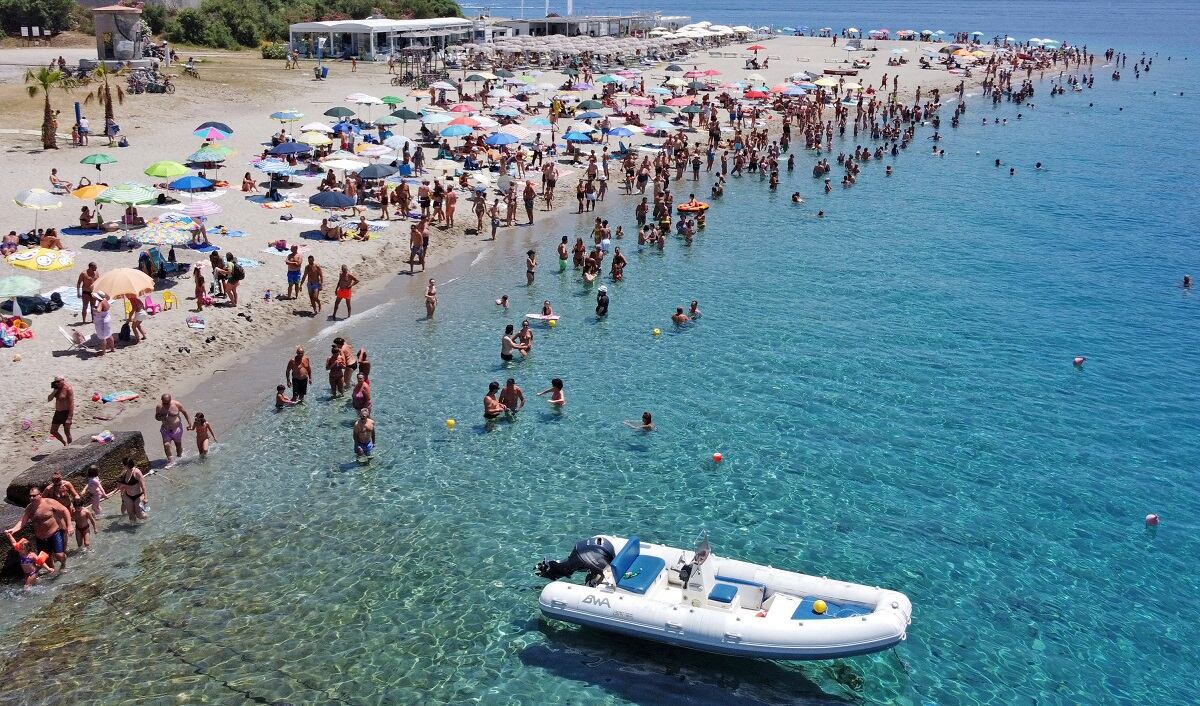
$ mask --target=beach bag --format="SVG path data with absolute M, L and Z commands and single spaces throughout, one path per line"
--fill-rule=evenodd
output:
M 128 343 L 132 341 L 131 328 L 129 322 L 124 322 L 119 332 L 118 339 L 124 343 Z

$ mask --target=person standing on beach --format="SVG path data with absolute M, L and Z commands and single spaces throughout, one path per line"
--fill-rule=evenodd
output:
M 303 403 L 307 390 L 312 371 L 310 359 L 306 355 L 303 347 L 298 347 L 292 359 L 290 359 L 285 369 L 285 380 L 287 385 L 292 391 L 292 400 L 297 403 Z
M 335 303 L 332 318 L 336 319 L 338 309 L 340 302 L 344 300 L 346 303 L 347 317 L 351 316 L 351 306 L 352 288 L 360 282 L 350 271 L 348 266 L 344 264 L 341 267 L 338 280 L 335 291 Z
M 354 425 L 352 434 L 356 458 L 368 458 L 372 455 L 376 439 L 374 421 L 370 418 L 370 409 L 364 408 L 359 411 L 359 416 Z
M 52 391 L 47 398 L 47 401 L 53 400 L 55 404 L 55 410 L 52 417 L 50 435 L 66 446 L 72 444 L 71 430 L 74 408 L 73 388 L 62 376 L 56 376 L 51 384 Z M 65 437 L 59 433 L 60 426 Z
M 81 323 L 86 323 L 89 310 L 93 311 L 93 318 L 95 315 L 95 304 L 92 294 L 92 288 L 95 281 L 99 278 L 99 274 L 96 263 L 89 262 L 86 270 L 80 274 L 77 280 L 77 295 L 80 299 L 82 303 L 81 318 Z
M 287 286 L 287 298 L 291 300 L 298 298 L 301 288 L 303 259 L 299 252 L 299 245 L 292 245 L 286 259 L 288 288 Z
M 176 462 L 176 456 L 181 460 L 183 456 L 182 440 L 185 429 L 184 419 L 188 428 L 193 424 L 189 414 L 181 403 L 173 400 L 171 394 L 162 394 L 160 403 L 155 410 L 155 419 L 161 422 L 160 431 L 168 468 L 173 466 Z M 172 455 L 172 444 L 175 450 L 175 456 Z
M 302 285 L 307 284 L 313 316 L 318 314 L 322 307 L 320 296 L 321 290 L 323 286 L 323 272 L 319 265 L 315 264 L 315 257 L 309 254 L 308 259 L 308 263 L 303 272 L 300 284 Z

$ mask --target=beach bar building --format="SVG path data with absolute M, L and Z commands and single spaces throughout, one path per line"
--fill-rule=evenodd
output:
M 472 40 L 474 21 L 462 18 L 442 18 L 399 20 L 380 18 L 369 18 L 358 20 L 343 20 L 307 22 L 289 25 L 290 47 L 306 57 L 340 58 L 353 56 L 365 60 L 413 49 L 437 51 L 451 45 L 463 43 Z
M 632 34 L 645 32 L 658 25 L 658 17 L 654 15 L 640 14 L 626 15 L 586 16 L 582 15 L 554 16 L 535 18 L 504 20 L 500 24 L 510 27 L 514 36 L 548 36 L 557 35 L 570 37 L 579 36 L 604 37 L 626 37 Z

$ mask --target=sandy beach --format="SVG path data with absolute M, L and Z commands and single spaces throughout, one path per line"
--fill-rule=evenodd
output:
M 34 212 L 13 204 L 12 194 L 30 187 L 48 188 L 51 167 L 72 183 L 84 176 L 109 183 L 162 181 L 145 176 L 142 171 L 156 160 L 181 160 L 201 144 L 191 131 L 204 120 L 228 123 L 236 132 L 225 144 L 235 151 L 219 174 L 231 182 L 231 189 L 214 199 L 224 211 L 210 220 L 211 241 L 225 251 L 262 264 L 247 268 L 239 307 L 204 309 L 205 330 L 189 329 L 184 322 L 193 307 L 191 279 L 177 279 L 172 288 L 182 306 L 158 314 L 145 323 L 147 341 L 122 346 L 106 357 L 68 352 L 59 325 L 89 335 L 93 328 L 68 309 L 33 317 L 35 335 L 0 353 L 0 368 L 9 379 L 27 382 L 9 387 L 10 414 L 0 429 L 0 449 L 17 462 L 6 465 L 8 477 L 22 469 L 22 461 L 54 449 L 58 443 L 47 437 L 52 405 L 46 401 L 47 384 L 57 374 L 73 383 L 77 402 L 73 434 L 78 445 L 104 429 L 146 428 L 143 413 L 166 390 L 184 399 L 197 384 L 258 355 L 258 348 L 303 326 L 315 331 L 329 322 L 309 319 L 306 302 L 263 298 L 266 291 L 282 292 L 286 288 L 283 256 L 263 251 L 277 239 L 303 244 L 302 255 L 314 255 L 329 279 L 346 263 L 361 281 L 360 294 L 384 291 L 415 312 L 422 307 L 415 287 L 389 287 L 398 274 L 407 278 L 407 222 L 396 220 L 368 242 L 329 242 L 300 238 L 322 217 L 304 202 L 287 209 L 269 209 L 250 201 L 236 188 L 251 158 L 263 151 L 263 142 L 281 126 L 268 115 L 274 111 L 294 108 L 311 120 L 329 121 L 321 114 L 355 92 L 406 97 L 404 107 L 420 108 L 407 87 L 391 87 L 384 64 L 360 64 L 353 74 L 348 63 L 332 63 L 329 81 L 314 81 L 309 62 L 292 71 L 248 53 L 199 53 L 201 80 L 179 78 L 175 95 L 128 95 L 115 114 L 131 146 L 111 149 L 94 137 L 90 146 L 74 148 L 65 134 L 57 151 L 42 151 L 38 138 L 42 98 L 28 99 L 15 71 L 0 75 L 0 112 L 9 131 L 0 133 L 7 164 L 13 175 L 9 197 L 0 201 L 2 229 L 24 231 L 33 225 Z M 757 70 L 770 86 L 802 70 L 817 74 L 861 56 L 873 62 L 853 80 L 877 88 L 883 75 L 898 76 L 900 99 L 910 98 L 917 88 L 950 90 L 963 79 L 944 70 L 923 70 L 915 63 L 922 45 L 916 42 L 867 41 L 878 51 L 849 54 L 825 38 L 778 37 L 766 41 L 759 58 L 769 58 L 769 67 Z M 137 250 L 101 250 L 102 235 L 63 235 L 64 247 L 76 253 L 75 268 L 37 274 L 6 267 L 6 274 L 34 274 L 42 282 L 42 294 L 66 287 L 73 295 L 77 276 L 91 261 L 102 271 L 136 265 Z M 440 265 L 464 254 L 481 253 L 498 246 L 474 231 L 470 203 L 462 199 L 454 229 L 433 228 L 426 273 L 437 278 Z M 749 53 L 738 44 L 696 53 L 677 63 L 719 71 L 722 81 L 742 80 L 753 71 L 744 66 Z M 62 53 L 70 62 L 90 51 L 43 49 L 0 50 L 0 63 L 38 65 Z M 75 226 L 82 202 L 67 195 L 61 209 L 38 212 L 38 227 Z M 565 233 L 537 222 L 531 227 L 500 228 L 501 242 L 520 234 L 548 244 Z M 578 170 L 560 156 L 562 175 L 555 210 L 574 212 L 576 202 L 561 184 L 573 188 Z M 141 397 L 118 408 L 91 401 L 93 393 L 133 390 Z M 70 126 L 73 101 L 84 97 L 55 90 L 50 100 L 63 113 L 59 125 Z M 100 172 L 78 160 L 97 151 L 118 159 Z M 634 201 L 613 184 L 606 208 L 632 209 Z M 646 86 L 668 79 L 664 64 L 646 69 Z M 893 48 L 909 49 L 904 67 L 886 66 Z M 245 405 L 260 405 L 270 390 L 245 390 Z M 103 110 L 94 103 L 82 108 L 95 126 L 103 123 Z M 207 256 L 179 247 L 179 262 L 191 264 Z M 246 234 L 236 238 L 213 233 L 215 224 Z M 162 456 L 155 437 L 146 436 L 151 459 Z M 267 370 L 281 369 L 285 360 L 258 360 Z M 172 211 L 144 206 L 141 214 L 148 218 Z M 306 197 L 315 191 L 315 180 L 293 191 Z M 520 268 L 521 262 L 491 261 L 492 266 Z M 548 72 L 542 79 L 560 84 L 564 76 Z M 398 132 L 413 135 L 418 126 L 410 122 Z M 105 217 L 113 219 L 120 208 L 106 206 Z M 280 221 L 285 212 L 306 223 Z M 537 220 L 549 217 L 539 200 Z M 387 106 L 375 106 L 374 117 L 384 114 Z

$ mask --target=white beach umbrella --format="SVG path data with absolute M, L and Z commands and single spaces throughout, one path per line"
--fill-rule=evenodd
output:
M 298 128 L 300 132 L 309 132 L 330 133 L 334 132 L 333 128 L 325 123 L 317 122 L 312 122 Z

